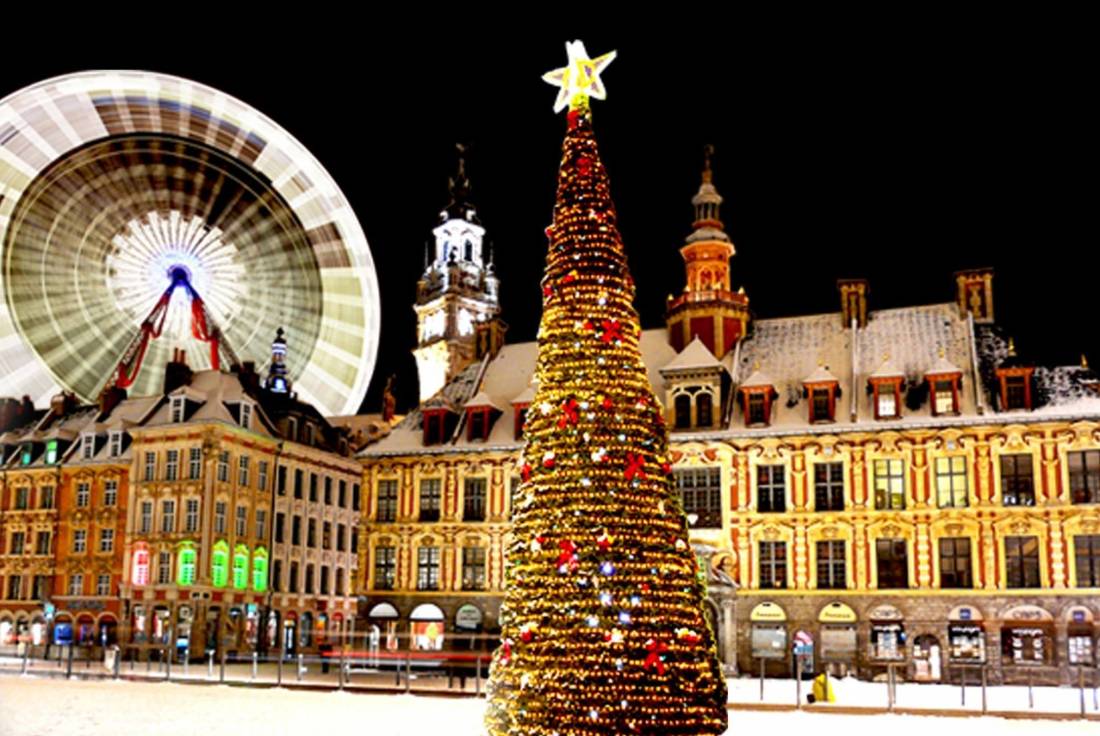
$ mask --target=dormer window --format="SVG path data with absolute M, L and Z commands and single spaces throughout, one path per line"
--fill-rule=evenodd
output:
M 172 423 L 182 423 L 185 419 L 185 404 L 186 400 L 184 396 L 173 396 L 171 399 L 171 403 L 170 410 Z
M 767 426 L 770 422 L 772 405 L 778 394 L 773 381 L 760 370 L 758 365 L 751 376 L 740 385 L 738 394 L 742 403 L 742 407 L 746 426 Z
M 879 368 L 869 376 L 869 389 L 872 395 L 872 401 L 875 419 L 892 419 L 900 417 L 901 411 L 901 387 L 905 378 L 904 374 L 890 358 L 887 354 Z
M 1033 408 L 1033 400 L 1031 387 L 1034 370 L 1034 366 L 1021 359 L 1016 353 L 1014 341 L 1009 339 L 1008 354 L 996 370 L 996 374 L 1000 384 L 1000 404 L 1003 411 L 1024 410 L 1029 410 Z
M 935 415 L 952 414 L 957 412 L 956 400 L 955 381 L 948 379 L 938 379 L 932 381 L 933 403 L 933 411 Z
M 674 427 L 677 429 L 687 429 L 691 427 L 691 396 L 685 393 L 676 396 L 674 402 Z
M 252 417 L 252 404 L 243 401 L 240 406 L 240 426 L 245 429 L 251 429 Z
M 896 388 L 881 387 L 876 390 L 876 418 L 895 418 L 898 413 L 898 402 L 896 392 Z
M 430 445 L 441 444 L 445 438 L 445 424 L 447 409 L 423 410 L 423 440 L 425 445 Z
M 95 434 L 87 433 L 82 436 L 81 443 L 81 457 L 85 460 L 93 459 L 95 447 Z
M 821 388 L 816 388 L 811 391 L 811 422 L 818 421 L 832 421 L 832 393 L 829 389 Z
M 1029 409 L 1029 393 L 1026 379 L 1022 376 L 1011 376 L 1003 378 L 1004 384 L 1005 405 L 1008 410 Z
M 289 439 L 292 441 L 298 441 L 298 423 L 296 417 L 288 417 L 287 431 Z
M 468 409 L 468 435 L 467 439 L 470 441 L 479 440 L 488 440 L 489 426 L 489 408 L 483 408 L 480 407 Z
M 122 447 L 123 433 L 120 431 L 114 431 L 110 433 L 109 446 L 109 452 L 111 457 L 119 457 L 122 453 Z
M 24 445 L 21 451 L 21 456 L 20 461 L 22 465 L 30 465 L 33 459 L 33 445 L 29 443 Z
M 58 459 L 58 441 L 55 439 L 51 439 L 46 443 L 45 464 L 56 464 Z
M 526 422 L 529 404 L 514 404 L 514 427 L 515 425 L 514 439 L 518 441 L 522 439 L 524 429 Z
M 713 426 L 713 404 L 712 395 L 708 392 L 703 391 L 696 395 L 696 427 L 709 428 Z
M 764 424 L 768 423 L 768 409 L 765 395 L 760 393 L 754 393 L 749 395 L 749 399 L 747 415 L 747 424 L 751 425 Z
M 835 421 L 836 398 L 840 395 L 839 381 L 828 369 L 825 365 L 821 364 L 813 373 L 804 379 L 803 387 L 809 400 L 808 417 L 809 423 L 828 422 Z

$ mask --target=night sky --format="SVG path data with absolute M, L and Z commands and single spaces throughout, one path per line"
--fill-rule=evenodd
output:
M 615 47 L 620 55 L 604 75 L 610 99 L 593 103 L 595 126 L 638 290 L 637 305 L 645 327 L 662 325 L 665 297 L 684 285 L 679 247 L 690 230 L 704 143 L 715 144 L 715 183 L 724 198 L 723 219 L 738 250 L 732 265 L 734 286 L 744 285 L 756 316 L 770 317 L 838 310 L 837 277 L 868 277 L 872 309 L 954 300 L 953 272 L 966 267 L 993 266 L 996 319 L 1014 335 L 1020 352 L 1047 363 L 1076 363 L 1082 351 L 1100 363 L 1100 337 L 1093 326 L 1096 236 L 1084 213 L 1095 208 L 1095 125 L 1095 76 L 1087 73 L 1085 45 L 1024 28 L 1005 30 L 981 24 L 897 35 L 892 27 L 875 36 L 751 24 L 660 38 L 589 32 L 582 26 L 548 36 L 379 31 L 331 37 L 315 35 L 268 55 L 266 36 L 251 43 L 207 38 L 203 50 L 181 54 L 179 42 L 148 37 L 141 43 L 72 42 L 0 69 L 0 97 L 47 76 L 91 68 L 141 68 L 188 77 L 228 92 L 270 116 L 302 141 L 331 173 L 362 220 L 383 290 L 381 350 L 364 410 L 377 411 L 386 375 L 397 373 L 398 409 L 404 412 L 416 398 L 413 301 L 426 241 L 447 198 L 447 179 L 455 167 L 454 142 L 469 142 L 473 200 L 493 242 L 510 342 L 534 339 L 540 312 L 539 288 L 565 121 L 551 112 L 556 90 L 540 80 L 541 73 L 565 64 L 564 40 L 579 33 L 593 56 Z

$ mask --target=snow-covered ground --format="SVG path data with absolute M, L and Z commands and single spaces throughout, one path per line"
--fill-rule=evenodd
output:
M 4 736 L 48 736 L 73 734 L 127 736 L 259 733 L 265 736 L 367 733 L 377 736 L 482 736 L 483 699 L 429 696 L 362 694 L 138 682 L 65 680 L 4 676 L 0 678 L 0 733 Z M 950 718 L 895 715 L 860 716 L 798 712 L 730 712 L 730 735 L 781 729 L 786 733 L 825 727 L 849 735 L 925 736 L 933 728 L 939 736 L 962 734 L 969 736 L 1033 736 L 1038 728 L 1046 736 L 1064 736 L 1096 733 L 1098 724 L 1078 721 L 1040 723 L 985 717 Z

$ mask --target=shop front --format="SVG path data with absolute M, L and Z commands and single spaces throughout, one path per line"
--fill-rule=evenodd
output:
M 955 666 L 961 674 L 969 667 L 984 665 L 986 661 L 986 635 L 982 613 L 975 606 L 956 606 L 949 614 L 947 625 L 947 647 L 948 663 Z
M 913 679 L 917 682 L 940 682 L 943 676 L 943 655 L 939 640 L 934 634 L 923 634 L 916 637 L 913 642 L 912 654 L 913 666 Z
M 284 654 L 287 658 L 297 654 L 297 614 L 293 611 L 287 611 L 284 615 L 283 622 L 282 645 L 284 648 Z
M 868 647 L 868 659 L 870 664 L 879 666 L 904 662 L 906 658 L 906 636 L 903 613 L 896 607 L 889 604 L 881 604 L 871 609 L 868 613 L 869 626 Z
M 754 662 L 753 671 L 764 671 L 769 660 L 786 660 L 788 651 L 788 636 L 787 615 L 783 608 L 773 602 L 761 602 L 750 611 L 751 643 L 751 656 Z
M 480 608 L 472 604 L 464 604 L 457 609 L 454 622 L 455 636 L 455 649 L 486 650 L 491 648 L 486 636 L 482 636 L 483 628 L 483 614 Z
M 1088 667 L 1096 664 L 1096 644 L 1097 634 L 1092 611 L 1084 606 L 1077 605 L 1069 608 L 1066 612 L 1067 646 L 1067 660 L 1070 665 L 1081 667 Z
M 1003 614 L 1001 632 L 1001 664 L 1006 682 L 1029 683 L 1040 681 L 1050 674 L 1049 670 L 1054 664 L 1054 652 L 1055 630 L 1053 616 L 1046 610 L 1036 605 L 1020 605 L 1010 609 Z
M 417 606 L 409 616 L 411 648 L 418 650 L 438 651 L 443 649 L 445 634 L 445 617 L 443 612 L 438 606 L 428 603 Z
M 822 608 L 818 616 L 820 630 L 819 637 L 819 656 L 824 669 L 835 676 L 844 676 L 855 670 L 858 650 L 857 643 L 857 615 L 851 607 L 837 600 Z

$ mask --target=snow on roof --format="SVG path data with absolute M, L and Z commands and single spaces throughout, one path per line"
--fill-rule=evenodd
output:
M 740 388 L 768 387 L 769 386 L 774 387 L 775 383 L 773 379 L 757 367 L 753 372 L 745 381 L 740 384 Z
M 803 384 L 838 382 L 837 377 L 831 373 L 826 365 L 821 364 L 808 376 L 803 379 Z
M 533 402 L 536 391 L 536 382 L 532 381 L 523 392 L 511 399 L 511 404 L 529 404 Z
M 867 377 L 881 379 L 903 377 L 906 375 L 893 360 L 891 356 L 887 354 L 878 368 Z
M 464 408 L 489 407 L 500 411 L 504 411 L 498 406 L 497 406 L 486 392 L 482 390 L 464 403 Z
M 660 368 L 662 373 L 680 370 L 686 370 L 716 368 L 723 368 L 722 364 L 705 345 L 697 335 L 672 361 Z
M 962 372 L 960 368 L 947 359 L 945 355 L 940 355 L 936 361 L 929 369 L 925 371 L 925 375 L 936 375 L 956 373 Z

